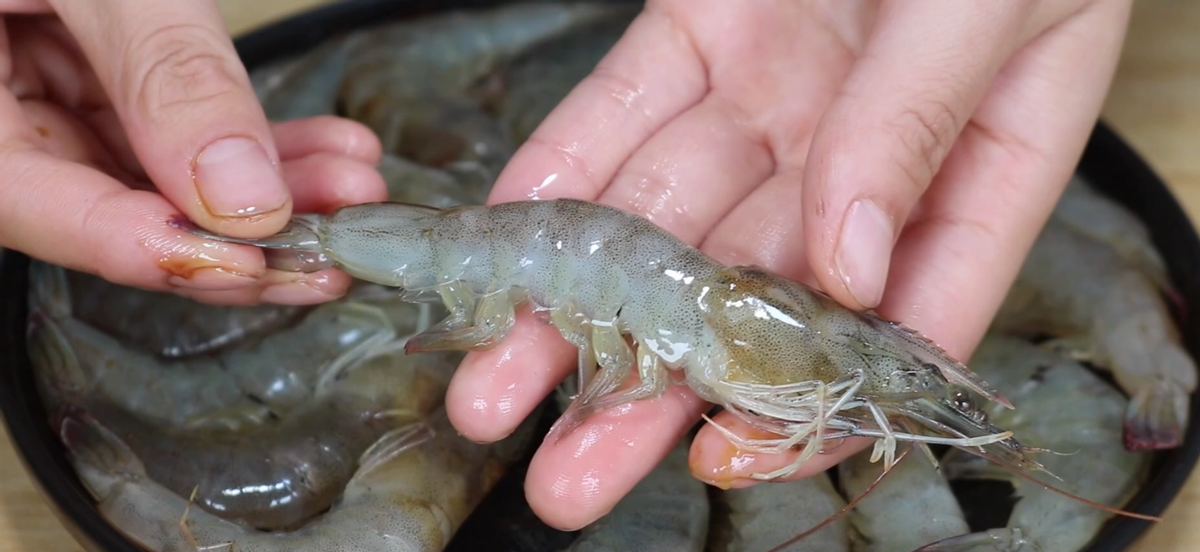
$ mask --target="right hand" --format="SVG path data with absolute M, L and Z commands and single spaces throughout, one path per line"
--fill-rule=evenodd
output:
M 323 302 L 344 294 L 351 278 L 335 269 L 306 275 L 267 270 L 260 250 L 217 244 L 169 227 L 167 220 L 181 214 L 207 230 L 237 237 L 265 237 L 282 229 L 294 211 L 324 211 L 344 205 L 385 199 L 386 186 L 374 166 L 382 155 L 379 141 L 369 129 L 355 122 L 326 116 L 269 124 L 212 0 L 0 0 L 0 176 L 0 245 L 69 268 L 95 274 L 119 284 L 173 292 L 207 302 L 227 304 L 266 302 L 302 304 Z

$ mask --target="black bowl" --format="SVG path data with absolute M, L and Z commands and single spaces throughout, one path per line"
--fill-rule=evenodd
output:
M 63 525 L 90 552 L 145 552 L 122 536 L 99 515 L 88 492 L 79 481 L 49 423 L 49 417 L 37 393 L 25 346 L 28 256 L 5 250 L 0 256 L 0 298 L 0 409 L 21 461 Z M 1102 121 L 1094 129 L 1077 171 L 1100 191 L 1129 208 L 1147 224 L 1156 245 L 1166 259 L 1172 277 L 1191 313 L 1200 312 L 1200 239 L 1190 221 L 1163 181 Z M 288 18 L 236 39 L 238 53 L 250 69 L 304 51 L 335 35 L 385 21 L 440 10 L 499 4 L 498 0 L 346 0 Z M 1143 514 L 1160 515 L 1182 489 L 1200 455 L 1200 395 L 1193 395 L 1191 422 L 1182 447 L 1158 454 L 1149 481 L 1124 508 Z M 1151 522 L 1116 516 L 1102 529 L 1086 552 L 1116 552 L 1124 550 L 1152 526 Z M 1200 326 L 1196 317 L 1191 315 L 1182 328 L 1186 345 L 1193 358 L 1200 358 Z

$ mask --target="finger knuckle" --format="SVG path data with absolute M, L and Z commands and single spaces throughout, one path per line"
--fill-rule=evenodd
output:
M 960 127 L 958 118 L 952 106 L 944 100 L 936 99 L 928 99 L 901 111 L 891 125 L 891 130 L 901 147 L 897 163 L 906 176 L 906 181 L 922 192 L 939 169 L 957 137 Z
M 638 83 L 626 76 L 619 70 L 611 66 L 606 61 L 601 61 L 584 81 L 583 86 L 589 87 L 602 92 L 596 95 L 616 105 L 618 110 L 628 112 L 636 117 L 643 130 L 648 132 L 653 127 L 653 116 L 640 104 L 639 99 L 644 96 L 642 87 Z
M 161 110 L 172 111 L 205 106 L 237 92 L 242 86 L 242 72 L 224 44 L 225 38 L 204 26 L 185 24 L 158 28 L 146 34 L 144 38 L 132 42 L 125 59 L 143 59 L 142 63 L 133 65 L 126 79 L 130 86 L 135 104 L 152 115 Z

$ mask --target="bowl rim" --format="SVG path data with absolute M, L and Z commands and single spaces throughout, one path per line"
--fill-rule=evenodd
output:
M 0 412 L 19 461 L 51 511 L 82 547 L 95 552 L 145 552 L 105 521 L 96 510 L 94 500 L 79 481 L 51 427 L 33 381 L 23 332 L 11 331 L 0 337 L 0 343 L 7 344 L 0 356 Z M 1162 251 L 1173 279 L 1189 306 L 1200 306 L 1200 237 L 1183 208 L 1162 179 L 1102 118 L 1096 124 L 1075 172 L 1095 188 L 1134 211 L 1149 228 L 1156 246 Z M 240 35 L 233 42 L 248 70 L 298 54 L 337 34 L 428 12 L 482 7 L 504 3 L 500 0 L 342 0 L 277 19 Z M 1128 510 L 1159 516 L 1182 491 L 1200 456 L 1200 394 L 1192 393 L 1190 404 L 1190 423 L 1181 447 L 1159 453 L 1155 466 L 1140 492 L 1125 505 Z M 0 314 L 3 324 L 25 326 L 29 256 L 13 250 L 0 250 L 0 279 L 5 289 L 22 291 L 0 295 Z M 1152 522 L 1124 517 L 1111 518 L 1083 552 L 1117 552 L 1127 549 L 1150 528 Z M 1188 352 L 1195 359 L 1200 359 L 1200 320 L 1191 316 L 1180 327 Z M 633 3 L 638 0 L 614 0 L 621 3 Z

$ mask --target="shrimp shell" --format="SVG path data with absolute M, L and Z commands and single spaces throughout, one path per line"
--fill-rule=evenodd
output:
M 173 224 L 210 239 L 265 247 L 269 266 L 285 270 L 308 271 L 337 267 L 355 277 L 381 285 L 399 287 L 410 300 L 440 300 L 451 316 L 408 341 L 408 351 L 490 349 L 506 337 L 515 319 L 515 304 L 529 300 L 579 351 L 579 376 L 583 390 L 551 435 L 556 440 L 599 409 L 662 395 L 668 383 L 667 370 L 683 369 L 686 383 L 701 397 L 733 412 L 758 428 L 785 436 L 768 442 L 731 438 L 742 449 L 777 453 L 807 441 L 798 463 L 762 477 L 768 479 L 793 473 L 825 440 L 856 436 L 878 437 L 886 465 L 892 463 L 897 440 L 979 447 L 1021 468 L 1038 469 L 1007 432 L 990 425 L 962 388 L 1009 406 L 988 384 L 928 340 L 901 325 L 847 309 L 819 291 L 755 267 L 726 267 L 643 218 L 617 209 L 583 201 L 562 199 L 446 209 L 391 203 L 352 205 L 327 215 L 301 214 L 278 235 L 254 241 L 213 235 L 177 219 Z M 622 390 L 621 384 L 635 368 L 642 384 Z M 636 354 L 624 336 L 634 337 Z

